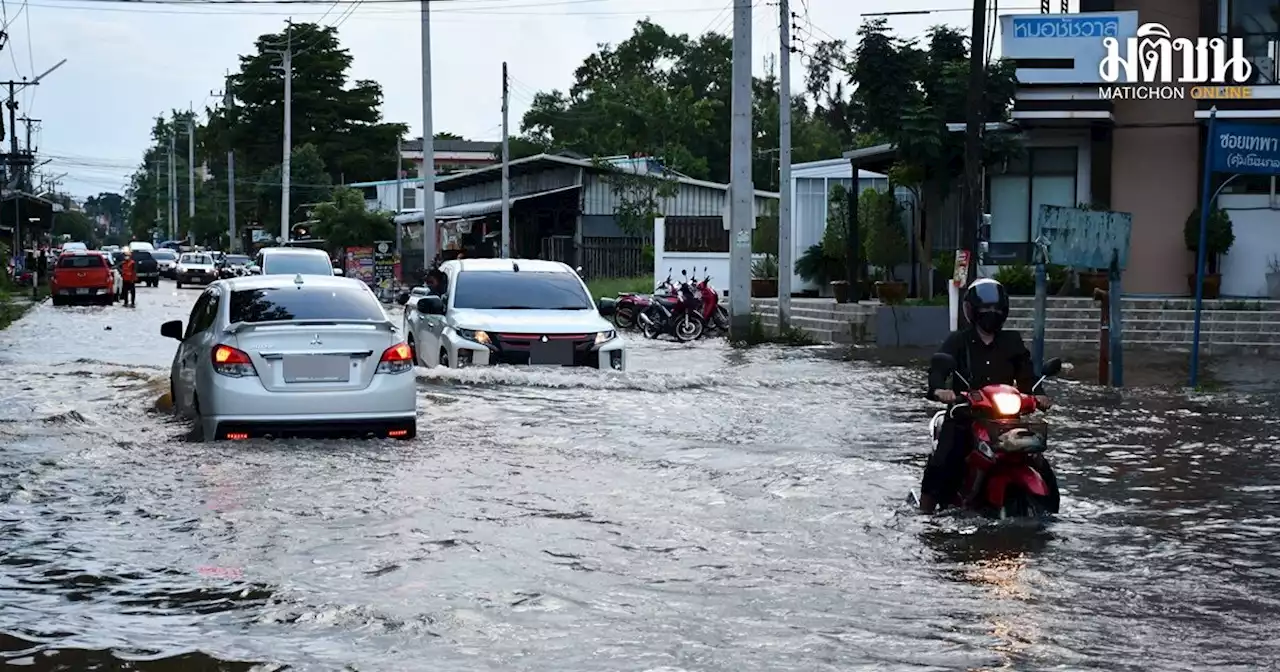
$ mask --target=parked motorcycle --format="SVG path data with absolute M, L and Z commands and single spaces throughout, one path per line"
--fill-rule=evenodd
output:
M 665 300 L 670 304 L 674 304 L 676 300 L 674 296 L 677 292 L 671 277 L 671 268 L 667 278 L 656 286 L 654 294 L 626 293 L 620 293 L 614 301 L 613 321 L 619 330 L 628 330 L 637 328 L 640 324 L 638 316 L 648 308 L 654 301 Z
M 703 336 L 714 335 L 721 332 L 728 332 L 730 323 L 728 310 L 720 300 L 720 293 L 710 283 L 709 268 L 703 267 L 704 279 L 696 283 L 696 288 L 700 297 L 700 305 L 699 312 L 706 326 Z
M 943 423 L 948 418 L 968 420 L 974 448 L 966 458 L 966 473 L 963 486 L 951 505 L 1001 519 L 1012 517 L 1036 517 L 1057 512 L 1057 492 L 1052 493 L 1037 465 L 1048 465 L 1043 455 L 1047 448 L 1047 422 L 1028 420 L 1038 409 L 1034 394 L 1022 394 L 1016 387 L 1008 385 L 989 385 L 976 389 L 958 373 L 955 357 L 940 352 L 931 359 L 930 385 L 936 387 L 953 374 L 968 390 L 959 394 L 957 402 L 934 416 L 930 424 L 931 437 L 935 451 Z M 1055 358 L 1044 363 L 1042 376 L 1031 389 L 1036 392 L 1049 377 L 1056 376 L 1062 370 L 1062 360 Z
M 688 278 L 687 272 L 682 271 L 683 281 L 677 285 L 673 298 L 657 297 L 637 315 L 645 338 L 655 339 L 665 334 L 670 334 L 679 341 L 686 342 L 700 339 L 705 328 L 705 324 L 699 312 L 700 300 Z

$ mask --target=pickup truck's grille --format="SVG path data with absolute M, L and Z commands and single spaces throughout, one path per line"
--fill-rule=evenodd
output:
M 496 352 L 491 353 L 491 361 L 496 364 L 529 365 L 531 344 L 542 340 L 543 334 L 504 333 L 491 335 Z M 597 366 L 598 358 L 592 350 L 596 334 L 579 334 L 562 334 L 544 335 L 549 341 L 572 341 L 574 350 L 574 366 Z

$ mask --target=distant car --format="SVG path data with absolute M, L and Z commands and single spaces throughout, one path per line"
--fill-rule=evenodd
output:
M 251 262 L 250 257 L 243 255 L 230 254 L 225 256 L 219 270 L 219 274 L 221 278 L 225 278 L 240 277 L 249 274 L 247 268 Z
M 131 248 L 131 256 L 135 264 L 135 270 L 138 280 L 138 284 L 158 288 L 160 276 L 158 263 L 150 250 L 139 248 Z
M 77 250 L 82 251 L 89 250 L 86 244 L 82 242 L 67 242 L 62 245 L 62 251 L 65 252 L 75 251 Z
M 296 274 L 259 276 L 224 280 L 207 287 L 193 308 L 187 325 L 175 320 L 162 324 L 161 335 L 181 341 L 171 367 L 171 395 L 176 411 L 194 419 L 201 439 L 212 440 L 318 434 L 338 434 L 409 439 L 416 437 L 416 388 L 411 351 L 367 285 L 351 279 Z
M 200 284 L 207 285 L 219 279 L 217 269 L 213 258 L 207 253 L 184 253 L 179 257 L 175 270 L 175 275 L 177 287 L 182 288 L 184 284 Z
M 125 248 L 131 250 L 138 250 L 153 251 L 155 248 L 151 243 L 142 241 L 132 241 L 126 245 Z
M 59 306 L 78 301 L 91 301 L 99 303 L 113 303 L 116 299 L 116 284 L 107 256 L 99 252 L 80 250 L 74 250 L 60 255 L 54 267 L 50 280 L 50 288 L 53 304 Z
M 123 289 L 123 280 L 120 268 L 123 260 L 123 253 L 104 251 L 103 253 L 107 260 L 113 279 L 113 293 L 115 300 L 121 300 Z
M 448 277 L 445 296 L 430 295 L 419 289 L 400 295 L 399 301 L 405 308 L 403 322 L 418 365 L 455 367 L 498 364 L 572 366 L 622 371 L 626 369 L 626 346 L 611 323 L 602 317 L 585 284 L 573 269 L 563 263 L 539 260 L 469 259 L 444 262 L 439 269 Z
M 332 276 L 337 274 L 329 255 L 324 251 L 305 248 L 265 248 L 259 251 L 254 264 L 259 267 L 260 275 L 313 275 Z
M 166 248 L 162 248 L 152 251 L 151 253 L 157 263 L 160 277 L 171 279 L 176 278 L 176 267 L 178 258 L 178 254 Z

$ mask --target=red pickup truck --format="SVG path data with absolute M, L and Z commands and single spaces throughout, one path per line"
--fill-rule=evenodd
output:
M 108 304 L 114 302 L 114 279 L 106 257 L 102 252 L 78 250 L 65 252 L 58 258 L 51 279 L 50 288 L 54 306 L 80 301 L 90 301 Z

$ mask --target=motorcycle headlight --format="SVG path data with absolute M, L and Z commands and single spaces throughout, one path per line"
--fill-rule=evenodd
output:
M 463 338 L 487 346 L 492 344 L 491 338 L 484 330 L 455 329 L 456 333 Z
M 999 393 L 992 396 L 992 399 L 998 413 L 1002 415 L 1012 416 L 1020 413 L 1022 405 L 1022 401 L 1020 395 L 1009 393 Z
M 597 333 L 595 339 L 595 345 L 600 345 L 610 341 L 617 337 L 616 331 L 610 330 Z

